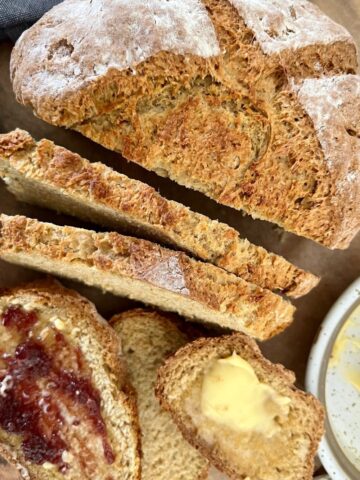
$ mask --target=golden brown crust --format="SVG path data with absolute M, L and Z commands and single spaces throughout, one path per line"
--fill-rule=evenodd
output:
M 182 364 L 182 376 L 186 375 L 186 365 L 193 361 L 196 366 L 197 356 L 202 363 L 205 358 L 224 358 L 230 355 L 235 351 L 252 365 L 257 367 L 257 374 L 261 368 L 262 381 L 267 382 L 276 388 L 276 384 L 281 386 L 283 393 L 290 395 L 292 399 L 301 398 L 307 405 L 308 409 L 307 413 L 311 422 L 311 430 L 306 432 L 311 441 L 310 447 L 307 452 L 306 469 L 302 478 L 308 480 L 312 479 L 314 467 L 314 458 L 321 438 L 324 432 L 324 409 L 320 402 L 313 396 L 297 389 L 294 385 L 295 375 L 280 364 L 273 364 L 262 355 L 258 346 L 254 340 L 245 335 L 236 333 L 232 335 L 215 338 L 202 338 L 184 346 L 165 362 L 165 365 L 159 369 L 156 393 L 162 406 L 169 412 L 187 440 L 204 454 L 215 466 L 235 480 L 240 478 L 242 480 L 249 478 L 245 472 L 241 475 L 213 449 L 198 435 L 197 428 L 189 421 L 189 417 L 181 412 L 174 398 L 179 394 L 175 390 L 177 385 L 172 385 L 173 375 Z
M 71 328 L 80 330 L 80 339 L 90 335 L 95 342 L 102 346 L 103 361 L 107 368 L 107 372 L 113 383 L 114 392 L 118 392 L 118 402 L 122 404 L 127 416 L 126 420 L 129 424 L 132 437 L 129 441 L 129 448 L 133 449 L 134 458 L 133 465 L 129 464 L 126 468 L 129 468 L 131 473 L 126 472 L 133 480 L 140 480 L 141 476 L 140 463 L 140 434 L 135 392 L 128 380 L 125 364 L 119 355 L 121 351 L 121 346 L 118 338 L 114 331 L 109 327 L 106 321 L 99 316 L 93 304 L 76 292 L 66 288 L 50 277 L 46 279 L 38 280 L 31 283 L 12 288 L 0 288 L 0 299 L 4 298 L 11 300 L 17 299 L 21 301 L 25 298 L 33 300 L 39 308 L 45 309 L 49 308 L 58 311 L 71 313 Z M 23 469 L 22 476 L 25 480 L 38 478 L 39 473 L 34 473 L 32 466 L 23 460 L 18 461 L 18 452 L 11 451 L 4 445 L 0 445 L 0 454 L 11 464 L 19 469 Z M 52 472 L 41 469 L 41 479 L 50 480 L 54 478 Z M 84 356 L 88 355 L 88 351 L 83 349 Z M 108 417 L 105 421 L 110 424 Z M 93 364 L 91 368 L 97 368 Z
M 39 203 L 45 206 L 61 209 L 66 213 L 80 215 L 86 220 L 97 221 L 109 227 L 117 229 L 122 226 L 150 238 L 175 246 L 241 277 L 245 280 L 274 291 L 279 291 L 294 298 L 307 294 L 318 282 L 318 277 L 293 265 L 280 256 L 270 253 L 240 237 L 236 231 L 225 224 L 212 220 L 162 196 L 152 187 L 118 173 L 101 163 L 91 163 L 77 155 L 44 139 L 37 143 L 26 131 L 16 130 L 0 136 L 0 174 L 5 180 L 10 190 L 22 200 Z M 48 195 L 43 194 L 31 184 L 26 188 L 25 181 L 37 181 L 39 187 L 54 188 L 56 193 L 74 200 L 73 204 L 59 202 L 56 197 L 51 205 Z M 75 201 L 80 201 L 83 206 L 75 211 Z
M 2 215 L 0 219 L 0 255 L 3 259 L 32 266 L 35 259 L 37 269 L 63 274 L 121 295 L 128 295 L 146 303 L 150 303 L 166 310 L 175 311 L 185 316 L 207 322 L 212 322 L 225 327 L 248 332 L 260 339 L 269 338 L 285 329 L 292 322 L 294 308 L 291 304 L 275 294 L 247 282 L 212 265 L 193 260 L 184 254 L 168 250 L 150 242 L 120 235 L 116 233 L 99 233 L 71 227 L 59 227 L 23 217 L 9 217 Z M 119 286 L 109 280 L 115 277 L 121 281 L 125 280 L 139 282 L 145 288 L 134 291 L 134 286 Z M 101 280 L 90 272 L 101 273 Z
M 272 221 L 288 230 L 312 239 L 331 248 L 346 248 L 360 227 L 358 213 L 354 207 L 359 201 L 354 183 L 347 181 L 347 189 L 353 191 L 356 198 L 349 202 L 336 190 L 337 176 L 328 169 L 327 158 L 345 149 L 342 140 L 329 152 L 321 145 L 309 110 L 302 107 L 290 80 L 352 73 L 356 71 L 357 62 L 354 42 L 339 27 L 332 24 L 330 37 L 323 42 L 323 27 L 316 32 L 320 42 L 315 41 L 312 32 L 286 30 L 278 25 L 285 9 L 288 19 L 297 26 L 297 2 L 289 9 L 281 1 L 269 12 L 271 28 L 263 32 L 275 43 L 285 35 L 285 44 L 279 53 L 265 54 L 252 30 L 247 26 L 235 7 L 226 0 L 203 0 L 213 24 L 223 54 L 208 58 L 192 55 L 178 55 L 171 50 L 158 53 L 136 65 L 136 69 L 112 69 L 73 92 L 52 97 L 48 91 L 40 100 L 37 87 L 28 88 L 27 82 L 34 66 L 22 53 L 32 49 L 34 39 L 47 29 L 40 23 L 34 26 L 15 48 L 12 63 L 14 88 L 19 100 L 32 106 L 39 116 L 52 123 L 74 128 L 110 149 L 122 152 L 125 157 L 191 188 L 201 191 L 218 202 L 247 212 L 256 217 Z M 302 8 L 313 13 L 314 25 L 328 25 L 329 21 L 306 3 Z M 347 172 L 351 177 L 358 154 L 358 145 L 351 157 L 345 160 Z M 335 118 L 344 132 L 351 118 Z M 57 65 L 51 63 L 46 73 L 59 73 Z M 355 102 L 356 98 L 343 90 L 345 101 Z M 68 53 L 63 62 L 72 64 L 75 56 Z M 331 125 L 326 130 L 327 137 L 335 134 Z M 42 40 L 45 53 L 52 46 Z M 252 10 L 252 2 L 236 2 L 249 5 Z

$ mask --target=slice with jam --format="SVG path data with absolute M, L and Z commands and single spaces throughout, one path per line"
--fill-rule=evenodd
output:
M 107 324 L 98 315 L 93 305 L 76 293 L 65 289 L 54 281 L 34 283 L 24 288 L 0 291 L 0 453 L 5 453 L 7 459 L 21 466 L 31 479 L 108 480 L 139 479 L 138 434 L 136 412 L 119 355 L 120 348 L 117 336 Z

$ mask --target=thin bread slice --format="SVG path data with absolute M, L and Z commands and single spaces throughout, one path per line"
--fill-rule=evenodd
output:
M 159 371 L 156 393 L 163 407 L 170 412 L 187 440 L 202 452 L 215 466 L 235 480 L 311 480 L 313 471 L 313 460 L 323 431 L 324 415 L 323 409 L 319 401 L 310 395 L 298 390 L 294 385 L 295 375 L 280 365 L 273 364 L 263 357 L 255 341 L 242 334 L 234 334 L 217 338 L 201 339 L 185 346 L 169 359 Z M 244 360 L 249 363 L 261 383 L 271 387 L 275 392 L 290 399 L 288 414 L 285 418 L 274 417 L 277 424 L 277 431 L 269 438 L 260 431 L 240 431 L 217 422 L 205 415 L 201 407 L 201 397 L 204 377 L 216 360 L 230 357 L 234 352 Z M 224 390 L 220 383 L 218 389 Z
M 247 282 L 212 265 L 193 260 L 183 253 L 171 251 L 147 241 L 124 236 L 116 233 L 99 233 L 74 227 L 62 227 L 19 216 L 12 217 L 0 215 L 0 257 L 4 260 L 84 282 L 110 292 L 156 306 L 164 310 L 176 312 L 186 317 L 246 332 L 260 339 L 267 339 L 285 329 L 292 320 L 294 308 L 290 303 L 273 293 Z
M 161 409 L 154 391 L 158 369 L 164 362 L 166 358 L 188 342 L 186 337 L 169 318 L 154 311 L 137 309 L 125 312 L 112 318 L 111 324 L 120 337 L 124 356 L 127 362 L 130 380 L 136 391 L 141 433 L 142 459 L 142 480 L 191 480 L 206 479 L 208 475 L 208 461 L 193 448 L 183 437 L 169 414 Z
M 28 480 L 136 480 L 140 479 L 140 459 L 139 430 L 136 404 L 132 387 L 128 383 L 125 365 L 120 355 L 121 347 L 118 337 L 97 312 L 94 305 L 74 291 L 63 288 L 59 283 L 50 279 L 15 288 L 0 290 L 0 455 L 17 468 L 21 478 Z
M 121 227 L 126 227 L 129 231 L 188 252 L 202 260 L 210 262 L 253 283 L 271 290 L 278 290 L 292 297 L 298 297 L 307 293 L 318 283 L 318 277 L 295 266 L 280 256 L 267 252 L 264 248 L 254 245 L 239 236 L 238 232 L 229 226 L 192 211 L 183 205 L 163 197 L 153 188 L 139 181 L 133 180 L 115 171 L 101 163 L 92 163 L 76 154 L 45 139 L 37 142 L 26 131 L 16 130 L 7 134 L 0 135 L 0 173 L 12 193 L 20 200 L 58 210 L 117 230 Z

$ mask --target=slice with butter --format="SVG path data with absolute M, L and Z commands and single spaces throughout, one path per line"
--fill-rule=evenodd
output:
M 185 437 L 208 458 L 213 465 L 233 479 L 264 480 L 311 480 L 313 471 L 313 460 L 323 431 L 324 413 L 320 402 L 312 396 L 294 388 L 295 375 L 280 365 L 273 364 L 263 357 L 255 341 L 242 333 L 215 338 L 203 338 L 185 346 L 169 359 L 160 370 L 156 391 L 162 406 L 170 412 Z
M 234 352 L 230 357 L 215 360 L 204 376 L 201 395 L 201 411 L 204 416 L 220 424 L 241 432 L 259 432 L 271 438 L 280 428 L 276 420 L 279 416 L 286 417 L 289 412 L 290 398 L 280 394 L 268 384 L 260 382 L 251 364 Z

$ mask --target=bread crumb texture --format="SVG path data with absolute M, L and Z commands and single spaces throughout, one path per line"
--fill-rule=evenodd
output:
M 150 310 L 136 309 L 117 315 L 111 319 L 111 324 L 119 335 L 121 340 L 123 353 L 127 363 L 131 382 L 136 390 L 142 441 L 142 480 L 199 480 L 208 478 L 208 461 L 185 440 L 169 414 L 161 408 L 154 391 L 158 370 L 168 356 L 174 353 L 188 342 L 186 335 L 180 332 L 170 317 Z
M 282 257 L 268 252 L 261 247 L 252 244 L 240 236 L 238 232 L 229 226 L 192 211 L 180 203 L 170 201 L 163 197 L 153 188 L 139 181 L 131 179 L 113 170 L 101 163 L 92 163 L 46 139 L 36 142 L 26 131 L 16 130 L 7 134 L 0 135 L 0 175 L 6 183 L 9 189 L 19 200 L 54 209 L 112 229 L 126 231 L 185 251 L 204 261 L 210 262 L 250 282 L 274 291 L 279 291 L 293 297 L 304 295 L 317 284 L 318 278 L 288 262 Z
M 167 311 L 177 312 L 187 318 L 218 325 L 227 328 L 244 331 L 260 339 L 267 339 L 281 332 L 292 322 L 295 309 L 293 305 L 278 295 L 243 280 L 213 265 L 194 260 L 183 253 L 168 250 L 153 243 L 114 233 L 101 233 L 73 227 L 62 227 L 19 216 L 14 217 L 0 216 L 0 257 L 5 260 L 57 275 L 71 278 L 113 293 L 150 304 Z

